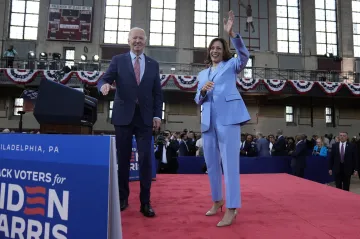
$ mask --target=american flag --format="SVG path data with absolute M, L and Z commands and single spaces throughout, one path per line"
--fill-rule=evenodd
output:
M 30 100 L 32 101 L 37 99 L 38 93 L 36 90 L 24 90 L 21 96 L 21 98 L 23 98 L 25 100 Z
M 34 105 L 38 95 L 38 91 L 29 89 L 26 90 L 25 89 L 20 97 L 23 98 L 24 102 L 23 103 L 23 110 L 26 112 L 32 112 L 34 108 Z

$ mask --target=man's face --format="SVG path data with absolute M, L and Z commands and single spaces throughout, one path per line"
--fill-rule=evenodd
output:
M 348 138 L 348 137 L 347 133 L 340 133 L 339 136 L 340 141 L 342 142 L 346 142 Z
M 250 135 L 247 136 L 247 141 L 250 142 L 254 141 L 253 140 L 253 137 Z
M 143 30 L 139 29 L 134 29 L 130 32 L 129 36 L 128 43 L 132 51 L 136 53 L 142 53 L 144 49 L 146 44 L 146 40 L 145 33 Z
M 165 132 L 164 130 L 164 137 L 169 138 L 171 136 L 171 132 L 166 130 Z

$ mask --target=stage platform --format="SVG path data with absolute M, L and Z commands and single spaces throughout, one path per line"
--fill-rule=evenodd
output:
M 222 219 L 223 212 L 207 218 L 204 213 L 211 207 L 211 200 L 208 179 L 207 175 L 157 175 L 157 181 L 153 182 L 152 191 L 152 205 L 157 214 L 155 218 L 144 218 L 139 211 L 139 182 L 131 182 L 131 192 L 129 202 L 130 206 L 122 214 L 123 239 L 130 239 L 136 238 L 143 239 L 219 239 L 223 238 L 234 239 L 298 239 L 311 238 L 315 239 L 354 238 L 359 238 L 360 212 L 360 195 L 344 191 L 322 184 L 299 178 L 286 174 L 259 174 L 241 175 L 242 205 L 235 222 L 230 227 L 217 228 L 216 224 Z

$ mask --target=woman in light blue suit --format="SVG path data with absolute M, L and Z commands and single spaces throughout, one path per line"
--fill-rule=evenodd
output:
M 312 155 L 318 156 L 327 157 L 327 154 L 328 150 L 326 146 L 325 147 L 321 138 L 318 138 L 316 141 L 316 145 L 314 147 Z
M 222 159 L 226 191 L 225 197 L 227 209 L 222 220 L 217 225 L 218 227 L 231 225 L 237 213 L 236 209 L 241 207 L 239 164 L 240 146 L 240 136 L 241 134 L 240 125 L 250 120 L 250 116 L 239 92 L 236 86 L 236 80 L 237 76 L 245 67 L 249 58 L 249 54 L 240 35 L 233 32 L 234 13 L 230 10 L 228 20 L 224 19 L 224 30 L 230 37 L 232 43 L 236 50 L 237 57 L 233 58 L 228 45 L 224 39 L 220 38 L 216 38 L 212 40 L 208 48 L 208 52 L 207 63 L 211 66 L 200 72 L 198 76 L 199 83 L 195 101 L 198 105 L 202 105 L 201 128 L 203 139 L 203 148 L 210 182 L 213 204 L 212 208 L 205 214 L 208 216 L 215 215 L 220 208 L 224 205 L 224 201 L 222 193 L 222 183 L 221 160 Z

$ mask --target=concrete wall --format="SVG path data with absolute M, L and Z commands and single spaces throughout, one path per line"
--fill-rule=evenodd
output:
M 317 69 L 315 18 L 315 5 L 313 0 L 301 0 L 301 42 L 302 50 L 301 54 L 277 54 L 276 0 L 260 0 L 261 6 L 260 12 L 266 16 L 261 21 L 260 34 L 260 49 L 250 52 L 254 57 L 253 66 L 259 67 L 313 70 Z M 41 52 L 63 52 L 63 47 L 74 47 L 76 51 L 75 59 L 79 59 L 84 52 L 84 46 L 88 48 L 88 56 L 101 55 L 102 47 L 108 44 L 103 43 L 105 0 L 94 0 L 93 26 L 92 43 L 60 42 L 46 41 L 49 0 L 41 0 L 38 37 L 38 41 L 23 41 L 8 39 L 9 21 L 9 0 L 0 0 L 0 47 L 5 48 L 12 43 L 19 51 L 20 57 L 26 57 L 27 51 L 35 50 L 37 54 Z M 180 63 L 193 63 L 193 42 L 194 0 L 177 0 L 176 23 L 176 42 L 175 47 L 161 47 L 147 46 L 147 54 L 161 61 L 174 61 Z M 352 27 L 351 0 L 340 0 L 338 4 L 338 41 L 340 54 L 343 58 L 342 71 L 354 71 Z M 186 100 L 180 108 L 176 102 L 168 102 L 167 113 L 167 128 L 174 130 L 179 130 L 186 128 L 199 129 L 199 114 L 197 110 L 191 100 Z M 306 125 L 294 127 L 286 126 L 283 118 L 259 117 L 257 123 L 248 124 L 243 130 L 247 132 L 261 130 L 266 134 L 273 132 L 273 128 L 283 128 L 292 134 L 299 131 L 313 133 L 313 129 Z M 150 0 L 132 0 L 132 27 L 137 26 L 145 29 L 149 34 Z M 104 102 L 103 113 L 99 113 L 98 121 L 95 127 L 96 130 L 112 130 L 112 126 L 108 122 L 108 103 Z M 4 111 L 0 112 L 0 128 L 18 128 L 18 118 L 11 117 Z M 236 6 L 238 0 L 221 0 L 220 4 L 220 36 L 225 36 L 222 30 L 222 19 L 229 10 L 229 6 Z M 26 114 L 24 118 L 24 128 L 38 128 L 37 123 L 31 114 Z M 316 119 L 314 123 L 317 131 L 325 133 L 329 130 L 323 123 L 323 119 Z M 358 123 L 357 119 L 351 119 L 338 124 L 354 127 Z M 256 115 L 260 106 L 249 104 L 249 109 L 252 115 Z M 243 33 L 242 19 L 237 27 Z M 180 114 L 170 110 L 174 108 L 184 113 Z M 6 103 L 11 105 L 13 100 L 9 98 Z M 238 9 L 233 9 L 238 17 Z M 267 13 L 263 4 L 268 6 Z M 239 16 L 244 17 L 244 11 Z M 262 29 L 267 25 L 268 29 Z
M 251 53 L 255 56 L 254 66 L 259 67 L 303 69 L 308 70 L 313 70 L 317 68 L 316 53 L 315 9 L 315 4 L 313 0 L 302 0 L 300 4 L 301 6 L 301 36 L 302 54 L 277 54 L 276 4 L 276 0 L 262 0 L 257 4 L 253 3 L 253 12 L 256 31 L 253 35 L 244 32 L 245 15 L 244 9 L 237 6 L 238 0 L 222 0 L 220 6 L 220 36 L 224 36 L 222 29 L 222 23 L 221 19 L 227 15 L 230 5 L 235 12 L 236 18 L 235 29 L 239 31 L 247 38 L 251 35 L 252 40 L 245 40 L 253 45 L 258 41 L 260 48 Z M 38 41 L 21 41 L 8 39 L 9 0 L 0 0 L 0 36 L 5 47 L 11 44 L 20 49 L 19 55 L 25 57 L 28 50 L 36 50 L 37 54 L 41 52 L 57 52 L 62 53 L 64 47 L 75 47 L 77 60 L 84 52 L 83 50 L 85 46 L 89 49 L 88 55 L 101 55 L 101 47 L 108 44 L 103 44 L 103 36 L 105 5 L 105 0 L 94 0 L 93 26 L 92 43 L 62 42 L 46 41 L 48 12 L 50 0 L 41 0 L 38 37 Z M 148 54 L 165 62 L 167 58 L 180 63 L 191 63 L 193 59 L 193 40 L 194 0 L 177 0 L 176 23 L 176 43 L 175 47 L 147 47 Z M 341 56 L 347 59 L 343 61 L 343 71 L 353 70 L 353 52 L 351 0 L 342 0 L 337 3 L 338 11 L 338 43 Z M 132 0 L 132 26 L 143 27 L 148 33 L 150 26 L 149 22 L 150 16 L 150 0 Z M 283 67 L 281 62 L 288 62 L 289 58 L 292 63 Z

